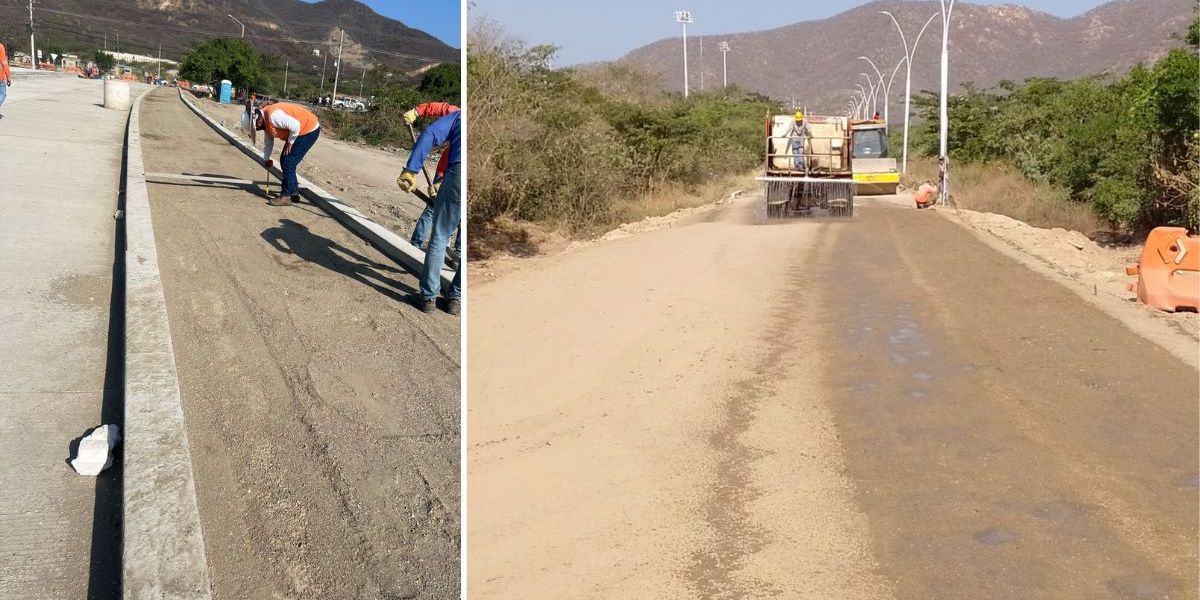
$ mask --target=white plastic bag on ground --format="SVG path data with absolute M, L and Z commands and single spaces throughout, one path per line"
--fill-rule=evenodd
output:
M 117 425 L 101 425 L 80 441 L 76 455 L 70 462 L 73 468 L 81 475 L 95 476 L 112 464 L 112 450 L 122 439 Z

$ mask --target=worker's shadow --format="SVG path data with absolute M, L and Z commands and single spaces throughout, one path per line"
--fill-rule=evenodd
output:
M 260 236 L 281 253 L 293 254 L 300 258 L 346 276 L 372 288 L 384 295 L 401 302 L 407 301 L 401 293 L 416 294 L 415 289 L 382 273 L 396 274 L 401 273 L 399 269 L 373 261 L 327 238 L 314 234 L 305 226 L 289 219 L 281 219 L 279 226 L 264 230 Z

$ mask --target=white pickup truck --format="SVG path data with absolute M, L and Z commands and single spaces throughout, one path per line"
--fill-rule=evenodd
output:
M 332 105 L 333 108 L 339 108 L 357 111 L 366 111 L 366 105 L 363 101 L 350 98 L 338 98 L 333 100 Z

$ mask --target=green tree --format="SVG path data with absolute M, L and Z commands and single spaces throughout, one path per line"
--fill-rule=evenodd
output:
M 112 55 L 102 51 L 98 50 L 94 54 L 92 60 L 97 66 L 102 73 L 107 73 L 115 66 L 116 62 Z
M 180 69 L 180 78 L 205 83 L 214 83 L 227 78 L 237 88 L 260 90 L 267 84 L 266 74 L 268 59 L 256 51 L 250 44 L 239 38 L 217 38 L 204 41 L 192 48 L 183 58 Z
M 460 65 L 451 63 L 444 63 L 434 67 L 425 73 L 417 89 L 426 96 L 458 104 L 460 96 Z

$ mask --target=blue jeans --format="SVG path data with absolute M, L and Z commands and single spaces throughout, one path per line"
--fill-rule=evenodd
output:
M 439 294 L 441 286 L 440 274 L 444 263 L 446 246 L 459 225 L 461 205 L 461 163 L 453 163 L 449 167 L 434 202 L 432 220 L 432 234 L 423 266 L 420 284 L 420 296 L 426 300 L 435 299 Z M 460 260 L 450 287 L 444 295 L 451 299 L 459 299 L 461 295 L 461 272 L 463 260 Z
M 0 81 L 0 106 L 2 106 L 6 98 L 6 91 L 7 85 L 2 81 Z
M 283 174 L 281 196 L 291 196 L 299 194 L 299 185 L 297 177 L 297 169 L 298 165 L 317 140 L 320 133 L 319 128 L 307 134 L 298 137 L 292 146 L 288 154 L 281 157 L 280 163 Z
M 420 249 L 424 249 L 433 221 L 434 209 L 432 205 L 427 205 L 418 218 L 414 230 L 409 242 L 414 246 Z M 461 234 L 456 234 L 454 240 L 455 253 L 461 255 Z

